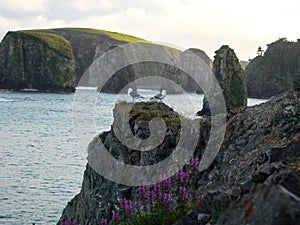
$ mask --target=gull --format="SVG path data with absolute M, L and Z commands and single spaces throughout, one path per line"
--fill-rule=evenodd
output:
M 143 100 L 144 97 L 140 95 L 137 91 L 138 90 L 132 90 L 134 89 L 130 88 L 128 90 L 128 95 L 133 98 L 133 103 L 134 101 L 134 99 L 137 98 L 142 98 Z
M 166 90 L 160 90 L 160 93 L 152 97 L 151 96 L 151 100 L 160 100 L 160 101 L 166 97 Z

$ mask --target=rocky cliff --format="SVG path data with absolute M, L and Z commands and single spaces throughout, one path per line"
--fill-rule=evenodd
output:
M 53 91 L 73 91 L 75 80 L 75 63 L 70 42 L 60 36 L 52 34 L 41 33 L 30 31 L 18 31 L 16 32 L 8 32 L 0 45 L 0 88 L 20 90 L 24 88 Z
M 294 42 L 288 41 L 284 38 L 282 38 L 268 45 L 268 47 L 263 56 L 258 56 L 250 61 L 250 62 L 246 67 L 248 96 L 251 97 L 264 98 L 268 98 L 279 93 L 281 93 L 292 88 L 295 78 L 300 69 L 300 41 Z
M 223 93 L 227 109 L 228 110 L 248 105 L 247 104 L 246 76 L 246 75 L 235 54 L 233 49 L 226 45 L 225 45 L 215 52 L 217 54 L 214 56 L 213 67 L 213 73 L 219 83 L 220 86 L 223 91 Z M 203 105 L 203 109 L 196 114 L 200 116 L 206 115 L 210 115 L 210 111 L 208 102 L 206 98 L 204 98 Z M 210 92 L 214 95 L 218 94 L 213 91 Z M 216 96 L 211 99 L 218 99 Z
M 0 88 L 22 89 L 23 88 L 35 88 L 43 90 L 50 90 L 58 84 L 52 84 L 52 76 L 61 78 L 65 83 L 59 85 L 74 88 L 74 69 L 76 75 L 75 86 L 78 84 L 83 75 L 92 63 L 95 60 L 106 52 L 127 43 L 142 43 L 159 47 L 167 54 L 179 57 L 181 51 L 164 46 L 156 45 L 143 39 L 128 35 L 114 32 L 83 28 L 63 28 L 59 29 L 50 29 L 26 31 L 9 32 L 1 43 L 0 54 Z M 117 93 L 130 82 L 145 76 L 154 76 L 163 77 L 171 80 L 183 87 L 187 91 L 197 91 L 199 88 L 189 76 L 179 69 L 163 63 L 155 62 L 142 62 L 129 65 L 115 73 L 100 91 L 107 92 Z M 158 82 L 154 86 L 163 86 L 169 93 L 178 92 L 170 86 L 165 86 Z M 206 54 L 202 51 L 201 55 L 205 60 L 209 60 Z M 60 52 L 67 52 L 68 55 L 60 55 Z
M 296 224 L 300 217 L 300 176 L 299 172 L 300 164 L 297 160 L 300 155 L 299 149 L 300 145 L 300 109 L 299 94 L 295 91 L 290 91 L 275 97 L 269 101 L 257 106 L 240 108 L 234 116 L 230 116 L 226 125 L 225 139 L 216 158 L 209 168 L 197 174 L 196 179 L 188 184 L 203 194 L 204 198 L 201 203 L 194 207 L 184 216 L 174 224 L 264 224 L 268 225 L 281 224 Z M 146 154 L 129 149 L 118 141 L 113 131 L 107 132 L 100 135 L 91 142 L 89 149 L 95 151 L 101 140 L 112 155 L 128 164 L 143 165 L 160 161 L 172 152 L 178 141 L 181 125 L 177 113 L 162 103 L 139 103 L 131 113 L 129 123 L 134 134 L 141 139 L 149 136 L 149 130 L 146 123 L 155 115 L 162 117 L 167 123 L 168 134 L 160 147 L 156 148 L 154 152 Z M 136 189 L 111 182 L 100 175 L 88 164 L 83 178 L 82 191 L 70 201 L 66 207 L 58 224 L 64 219 L 68 220 L 75 219 L 76 224 L 98 224 L 102 217 L 111 218 L 112 209 L 117 212 L 120 208 L 119 201 L 121 197 L 132 198 L 136 195 Z M 200 137 L 195 151 L 195 155 L 201 156 L 209 136 L 211 123 L 210 118 L 204 118 L 199 121 L 201 125 Z

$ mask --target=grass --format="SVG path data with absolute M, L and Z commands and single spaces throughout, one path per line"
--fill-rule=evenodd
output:
M 56 51 L 63 56 L 67 58 L 71 58 L 72 56 L 72 51 L 71 46 L 69 41 L 64 38 L 60 36 L 55 34 L 45 33 L 27 30 L 20 30 L 22 31 L 17 31 L 14 33 L 18 34 L 33 38 L 33 39 L 37 39 L 44 43 L 52 49 Z
M 67 31 L 81 33 L 91 34 L 100 35 L 104 35 L 109 37 L 120 41 L 129 42 L 133 43 L 133 42 L 152 43 L 144 39 L 129 35 L 116 32 L 107 31 L 105 30 L 101 30 L 89 28 L 58 28 L 56 29 L 46 29 L 34 30 L 32 31 L 38 32 L 42 32 L 46 33 L 48 32 L 52 33 L 58 31 Z

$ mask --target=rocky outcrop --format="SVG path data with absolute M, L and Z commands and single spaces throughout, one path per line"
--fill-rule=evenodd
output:
M 179 140 L 178 134 L 181 129 L 180 121 L 178 113 L 163 103 L 146 103 L 142 102 L 134 104 L 130 112 L 129 121 L 129 125 L 132 132 L 138 138 L 144 139 L 150 137 L 149 122 L 152 118 L 157 117 L 163 118 L 166 123 L 167 134 L 162 143 L 152 151 L 143 152 L 131 149 L 123 145 L 116 136 L 114 128 L 109 132 L 102 133 L 98 136 L 90 143 L 88 152 L 93 151 L 99 147 L 99 141 L 102 141 L 109 152 L 117 159 L 131 165 L 148 165 L 156 163 L 162 160 L 171 154 L 172 150 Z M 101 176 L 88 164 L 87 165 L 84 176 L 81 192 L 72 199 L 65 208 L 60 221 L 64 219 L 69 221 L 73 218 L 77 224 L 85 225 L 90 224 L 99 224 L 100 217 L 111 217 L 111 211 L 119 208 L 119 200 L 123 197 L 132 197 L 134 194 L 134 188 L 112 182 Z M 114 113 L 115 123 L 118 121 L 123 119 L 121 113 L 128 107 L 132 107 L 131 104 L 121 102 L 115 106 Z M 123 131 L 123 126 L 116 126 L 116 129 Z
M 246 78 L 245 73 L 240 64 L 238 59 L 235 54 L 233 49 L 229 48 L 229 46 L 225 45 L 215 52 L 216 54 L 214 57 L 213 68 L 213 72 L 219 84 L 223 91 L 224 99 L 226 104 L 227 110 L 229 110 L 247 105 L 247 101 Z M 209 103 L 208 103 L 206 98 L 204 98 L 203 103 L 203 109 L 196 114 L 199 116 L 210 115 Z M 212 99 L 217 99 L 217 96 L 213 96 Z M 213 95 L 217 94 L 212 91 Z
M 272 96 L 283 92 L 293 87 L 293 83 L 296 79 L 296 75 L 300 72 L 299 70 L 300 66 L 300 41 L 294 42 L 288 41 L 284 38 L 282 38 L 268 45 L 268 47 L 264 55 L 258 56 L 250 61 L 246 68 L 247 80 L 247 88 L 249 97 L 263 98 L 268 98 Z
M 52 91 L 73 91 L 75 82 L 75 64 L 70 43 L 65 39 L 59 36 L 52 34 L 39 33 L 30 31 L 19 31 L 17 32 L 8 32 L 0 45 L 0 88 L 20 90 L 23 89 L 34 89 Z
M 274 97 L 268 102 L 254 107 L 244 108 L 227 122 L 227 129 L 222 147 L 211 168 L 203 173 L 199 182 L 199 189 L 206 191 L 206 202 L 202 208 L 197 212 L 199 213 L 211 215 L 214 221 L 218 221 L 217 224 L 286 224 L 284 223 L 272 223 L 277 217 L 273 216 L 277 214 L 281 216 L 282 221 L 291 221 L 287 224 L 293 224 L 292 221 L 300 216 L 298 210 L 292 210 L 291 214 L 287 214 L 277 207 L 279 202 L 283 201 L 286 207 L 289 208 L 300 204 L 298 199 L 290 196 L 299 194 L 298 190 L 300 176 L 291 169 L 293 165 L 297 164 L 297 159 L 300 155 L 299 149 L 300 145 L 299 139 L 300 129 L 300 103 L 296 92 L 291 91 L 280 96 Z M 292 174 L 292 179 L 286 183 L 281 181 L 284 174 Z M 265 193 L 269 191 L 273 193 L 269 196 Z M 258 185 L 257 192 L 252 190 Z M 269 218 L 269 222 L 265 222 L 265 218 Z M 293 193 L 292 195 L 287 192 Z
M 297 160 L 300 155 L 299 149 L 300 145 L 300 106 L 299 97 L 295 91 L 291 91 L 278 96 L 263 104 L 257 106 L 239 108 L 235 115 L 230 117 L 228 121 L 224 141 L 216 158 L 209 168 L 199 173 L 194 184 L 196 189 L 205 195 L 201 205 L 193 209 L 175 224 L 294 224 L 300 217 L 299 210 L 300 198 L 299 194 L 300 176 L 295 170 L 300 164 Z M 179 138 L 178 133 L 181 128 L 179 121 L 178 114 L 168 107 L 160 103 L 138 103 L 131 113 L 129 123 L 133 133 L 140 138 L 145 138 L 149 136 L 149 131 L 147 121 L 155 115 L 162 117 L 167 121 L 168 132 L 163 144 L 152 153 L 142 154 L 126 147 L 119 142 L 113 131 L 107 132 L 100 135 L 91 142 L 89 149 L 97 149 L 97 142 L 101 139 L 110 153 L 115 157 L 126 162 L 127 164 L 142 165 L 146 162 L 154 163 L 163 159 L 171 153 Z M 102 216 L 110 216 L 111 210 L 117 210 L 120 197 L 132 198 L 135 194 L 134 188 L 114 183 L 102 177 L 87 165 L 83 181 L 82 190 L 66 207 L 60 220 L 74 218 L 77 224 L 98 224 Z M 201 156 L 209 136 L 211 118 L 205 118 L 200 120 L 201 132 L 195 154 Z
M 0 88 L 18 89 L 27 88 L 35 88 L 43 90 L 52 90 L 52 86 L 58 86 L 51 77 L 60 77 L 64 83 L 59 85 L 71 87 L 77 86 L 80 80 L 88 68 L 95 60 L 108 51 L 127 43 L 137 43 L 146 44 L 145 48 L 150 47 L 160 48 L 163 53 L 177 60 L 180 58 L 180 51 L 176 49 L 164 46 L 154 44 L 143 39 L 124 34 L 100 30 L 81 28 L 63 28 L 59 29 L 50 29 L 26 31 L 10 32 L 7 34 L 1 45 L 0 52 Z M 173 81 L 187 91 L 198 91 L 199 87 L 195 83 L 188 75 L 179 69 L 167 64 L 148 61 L 150 62 L 141 62 L 129 65 L 116 72 L 109 80 L 100 91 L 105 92 L 118 93 L 129 83 L 142 77 L 151 76 L 162 77 Z M 182 92 L 181 88 L 176 88 L 172 85 L 156 80 L 151 86 L 156 86 L 157 89 L 162 88 L 166 89 L 168 93 L 175 93 Z M 197 53 L 201 52 L 201 56 L 205 61 L 209 61 L 208 56 L 201 50 L 194 49 Z M 74 68 L 76 74 L 75 85 L 74 82 Z M 58 55 L 62 52 L 69 55 Z M 66 77 L 70 78 L 70 75 L 72 79 L 63 79 Z

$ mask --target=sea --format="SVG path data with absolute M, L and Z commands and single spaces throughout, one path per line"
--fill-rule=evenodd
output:
M 56 224 L 59 219 L 66 204 L 80 191 L 86 164 L 86 147 L 93 137 L 101 132 L 110 130 L 113 119 L 113 109 L 115 104 L 120 101 L 133 102 L 127 94 L 114 94 L 98 93 L 93 89 L 79 89 L 73 94 L 61 94 L 30 92 L 16 92 L 0 90 L 0 221 L 0 225 L 51 224 Z M 194 118 L 197 111 L 202 108 L 203 95 L 188 93 L 183 94 L 167 95 L 162 101 L 186 117 Z M 140 90 L 146 101 L 157 92 L 149 90 Z M 248 99 L 248 106 L 260 104 L 267 100 L 261 99 Z M 86 131 L 84 142 L 79 141 L 81 128 Z M 78 119 L 78 113 L 85 115 Z M 89 118 L 92 123 L 84 121 Z M 88 108 L 86 102 L 90 103 Z

